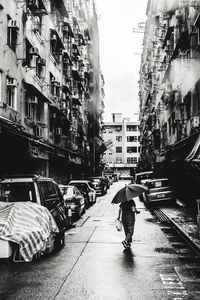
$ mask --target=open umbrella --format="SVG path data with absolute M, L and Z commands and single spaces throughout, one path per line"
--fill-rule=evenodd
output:
M 112 202 L 110 203 L 117 204 L 123 202 L 129 201 L 130 200 L 135 197 L 141 196 L 144 192 L 148 191 L 148 188 L 143 185 L 137 184 L 131 184 L 129 185 L 124 187 L 118 191 L 112 200 Z

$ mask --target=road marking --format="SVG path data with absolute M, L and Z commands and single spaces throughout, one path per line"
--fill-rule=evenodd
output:
M 187 295 L 188 297 L 188 293 L 177 275 L 178 274 L 160 274 L 160 278 L 164 287 L 165 288 L 168 295 L 172 296 L 172 299 L 175 300 L 184 300 Z

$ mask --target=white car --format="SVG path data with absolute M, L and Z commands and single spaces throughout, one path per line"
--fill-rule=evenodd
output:
M 86 208 L 87 207 L 88 207 L 92 204 L 96 202 L 96 191 L 92 183 L 88 180 L 71 180 L 68 185 L 71 185 L 76 186 L 83 195 L 85 199 Z
M 73 215 L 77 216 L 75 217 L 80 217 L 81 215 L 85 213 L 85 201 L 84 197 L 78 189 L 78 188 L 72 185 L 59 185 L 59 187 L 61 191 L 63 196 L 64 202 L 65 207 L 68 208 L 70 207 Z

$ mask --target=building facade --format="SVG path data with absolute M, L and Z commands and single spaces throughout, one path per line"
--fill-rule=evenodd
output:
M 121 113 L 118 114 L 112 114 L 112 122 L 105 122 L 104 126 L 103 137 L 106 145 L 108 143 L 108 148 L 105 152 L 103 156 L 104 161 L 110 169 L 114 169 L 114 171 L 123 175 L 132 175 L 135 171 L 137 165 L 139 161 L 140 145 L 139 122 L 131 122 L 129 119 L 123 118 Z
M 64 182 L 73 177 L 95 173 L 98 163 L 94 155 L 95 149 L 94 138 L 100 136 L 102 117 L 101 106 L 102 98 L 100 94 L 101 86 L 99 60 L 99 37 L 96 10 L 93 0 L 14 0 L 9 1 L 1 0 L 0 5 L 0 136 L 1 147 L 0 156 L 1 174 L 16 173 L 35 173 L 53 177 L 59 182 Z
M 145 170 L 153 168 L 158 176 L 168 176 L 173 184 L 178 197 L 184 199 L 185 202 L 195 206 L 195 199 L 199 198 L 200 194 L 199 184 L 200 178 L 199 170 L 200 164 L 199 156 L 200 102 L 200 78 L 199 74 L 200 56 L 199 40 L 200 26 L 200 1 L 187 0 L 181 1 L 161 1 L 149 0 L 147 8 L 147 19 L 144 37 L 144 45 L 141 63 L 140 76 L 140 117 L 141 139 L 141 165 Z

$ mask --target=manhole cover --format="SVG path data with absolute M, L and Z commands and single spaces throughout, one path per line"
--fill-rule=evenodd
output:
M 96 219 L 98 220 L 93 220 L 93 222 L 100 222 L 102 220 Z
M 148 218 L 144 220 L 148 221 L 146 222 L 157 223 L 157 221 L 153 218 Z
M 155 251 L 159 253 L 165 253 L 172 254 L 176 254 L 179 252 L 172 248 L 162 247 L 158 247 L 160 248 L 155 248 Z

